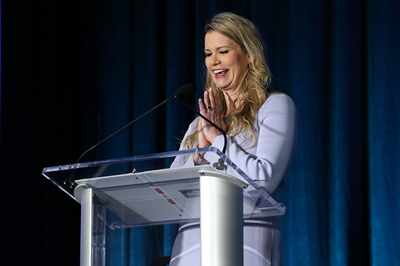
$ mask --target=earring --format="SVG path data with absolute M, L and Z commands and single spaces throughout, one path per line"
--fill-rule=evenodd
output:
M 249 69 L 251 67 L 251 63 L 249 63 L 248 65 Z

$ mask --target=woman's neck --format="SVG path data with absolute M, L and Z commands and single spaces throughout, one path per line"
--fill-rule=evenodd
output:
M 238 92 L 228 93 L 230 92 L 224 92 L 225 99 L 227 108 L 226 113 L 226 115 L 230 115 L 236 110 L 240 108 L 241 105 L 242 107 L 243 100 L 238 101 L 237 100 L 235 104 L 235 100 L 238 98 L 239 94 Z

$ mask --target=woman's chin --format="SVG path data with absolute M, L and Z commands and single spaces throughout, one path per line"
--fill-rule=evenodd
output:
M 216 86 L 220 89 L 222 90 L 226 90 L 230 88 L 231 87 L 231 83 L 229 82 L 228 82 L 219 81 L 215 82 Z
M 233 89 L 232 84 L 220 84 L 216 83 L 217 87 L 221 90 L 225 92 L 230 91 Z

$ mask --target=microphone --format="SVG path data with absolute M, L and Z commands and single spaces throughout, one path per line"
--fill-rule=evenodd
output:
M 188 108 L 194 112 L 213 126 L 217 129 L 223 134 L 224 138 L 224 144 L 222 153 L 225 154 L 226 150 L 227 140 L 226 132 L 225 132 L 219 127 L 205 117 L 198 111 L 191 106 L 184 102 L 183 100 L 188 98 L 179 97 L 177 94 L 176 99 L 178 100 Z M 197 90 L 196 86 L 193 84 L 186 84 L 177 90 L 176 95 L 182 88 L 182 93 L 181 95 L 183 96 L 190 91 L 195 93 Z M 223 170 L 227 169 L 227 167 L 224 163 L 223 159 L 221 158 L 220 158 L 217 163 L 212 164 L 214 167 L 219 170 Z
M 163 105 L 170 100 L 174 98 L 185 100 L 191 97 L 195 96 L 197 90 L 195 85 L 189 83 L 180 87 L 173 95 L 161 103 L 151 109 L 139 117 L 129 123 L 109 136 L 104 139 L 85 151 L 78 159 L 76 163 L 76 164 L 79 163 L 83 156 L 87 153 L 100 145 L 111 138 L 125 129 L 151 112 L 157 109 L 161 106 Z M 74 181 L 75 181 L 75 169 L 71 176 L 70 175 L 69 181 L 65 181 L 65 183 L 69 183 L 70 186 L 76 185 Z
M 175 98 L 179 99 L 177 100 L 182 100 L 182 101 L 194 96 L 195 96 L 197 89 L 195 85 L 191 83 L 189 83 L 187 84 L 182 86 L 175 92 L 174 97 Z

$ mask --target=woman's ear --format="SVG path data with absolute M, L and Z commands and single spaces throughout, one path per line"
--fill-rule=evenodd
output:
M 248 62 L 247 60 L 248 65 L 251 65 L 252 63 L 252 59 L 249 53 L 247 56 L 248 58 Z

